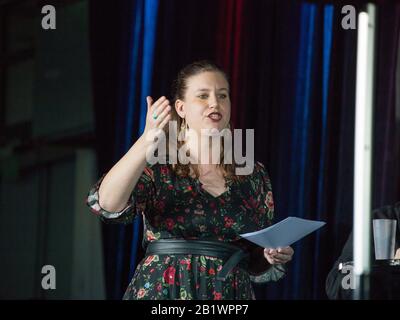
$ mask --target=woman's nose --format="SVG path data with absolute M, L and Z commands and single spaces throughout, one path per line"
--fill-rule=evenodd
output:
M 218 106 L 218 99 L 215 97 L 211 97 L 209 102 L 209 106 L 210 108 L 214 108 Z

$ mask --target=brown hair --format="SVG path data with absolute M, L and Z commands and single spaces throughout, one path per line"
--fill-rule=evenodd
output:
M 172 119 L 177 121 L 178 130 L 180 129 L 182 122 L 182 118 L 177 113 L 174 107 L 175 103 L 178 99 L 183 100 L 186 92 L 188 79 L 203 72 L 220 72 L 229 84 L 229 78 L 222 68 L 207 60 L 200 60 L 187 65 L 181 69 L 172 84 L 172 98 L 171 102 L 172 110 Z M 191 166 L 197 179 L 199 176 L 199 172 L 196 164 L 183 164 L 179 162 L 179 156 L 178 159 L 178 163 L 171 166 L 178 176 L 187 177 L 190 173 L 190 166 Z M 221 160 L 219 165 L 217 166 L 221 168 L 225 178 L 236 180 L 239 176 L 235 175 L 235 167 L 234 159 L 232 164 L 223 164 L 223 146 L 222 144 L 221 153 Z M 185 143 L 182 141 L 178 141 L 178 149 Z M 233 129 L 231 123 L 229 128 Z

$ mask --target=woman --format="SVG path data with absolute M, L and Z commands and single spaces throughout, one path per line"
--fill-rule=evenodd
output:
M 151 97 L 147 97 L 148 109 L 144 133 L 131 148 L 114 166 L 107 174 L 103 176 L 89 192 L 87 203 L 95 214 L 99 215 L 103 221 L 123 223 L 131 223 L 136 214 L 142 213 L 145 226 L 143 244 L 147 248 L 146 255 L 137 267 L 134 276 L 125 293 L 124 299 L 255 299 L 252 283 L 260 283 L 278 279 L 284 275 L 284 264 L 291 260 L 293 253 L 292 247 L 271 249 L 261 248 L 240 237 L 239 234 L 263 229 L 271 224 L 274 209 L 270 179 L 263 165 L 257 161 L 253 172 L 246 176 L 236 176 L 234 164 L 205 164 L 201 159 L 206 147 L 210 147 L 209 156 L 215 146 L 203 144 L 197 146 L 186 134 L 190 128 L 200 136 L 203 129 L 229 129 L 230 112 L 229 85 L 225 73 L 215 65 L 206 61 L 191 63 L 180 71 L 174 84 L 173 103 L 163 97 L 154 102 Z M 151 166 L 146 159 L 146 151 L 152 143 L 145 137 L 154 129 L 167 129 L 168 121 L 178 119 L 179 136 L 185 140 L 178 146 L 185 146 L 189 152 L 191 160 L 189 164 L 178 163 L 174 165 L 157 163 Z

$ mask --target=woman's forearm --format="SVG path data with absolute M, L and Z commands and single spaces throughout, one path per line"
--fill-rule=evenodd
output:
M 119 212 L 125 208 L 131 194 L 146 166 L 146 153 L 147 149 L 154 141 L 154 139 L 145 139 L 151 131 L 157 128 L 162 129 L 167 125 L 171 118 L 169 100 L 164 96 L 153 103 L 153 97 L 146 97 L 147 105 L 146 123 L 143 134 L 129 150 L 110 170 L 103 179 L 99 188 L 99 203 L 100 207 L 107 211 L 114 212 Z
M 112 212 L 118 212 L 122 210 L 126 207 L 128 200 L 146 165 L 146 150 L 150 143 L 142 136 L 141 136 L 122 158 L 113 166 L 103 179 L 99 188 L 99 205 L 105 210 Z

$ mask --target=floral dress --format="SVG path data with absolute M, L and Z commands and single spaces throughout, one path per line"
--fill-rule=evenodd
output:
M 90 190 L 87 199 L 87 206 L 105 222 L 129 224 L 137 214 L 143 214 L 144 228 L 143 246 L 146 247 L 148 242 L 160 239 L 186 239 L 217 240 L 231 243 L 248 251 L 251 255 L 247 265 L 239 264 L 232 269 L 224 281 L 216 281 L 216 274 L 223 266 L 224 260 L 216 257 L 191 254 L 147 255 L 137 265 L 134 275 L 123 297 L 128 300 L 149 299 L 159 300 L 163 299 L 232 300 L 242 300 L 255 299 L 252 283 L 264 283 L 271 280 L 276 281 L 284 275 L 283 266 L 271 266 L 264 257 L 262 248 L 240 237 L 239 234 L 260 230 L 271 225 L 274 209 L 273 197 L 270 179 L 264 167 L 260 162 L 256 162 L 252 174 L 245 176 L 240 180 L 226 180 L 227 191 L 215 197 L 205 190 L 197 178 L 177 176 L 169 164 L 161 164 L 147 165 L 133 191 L 125 208 L 119 212 L 109 212 L 100 207 L 98 189 L 105 174 L 99 180 Z

